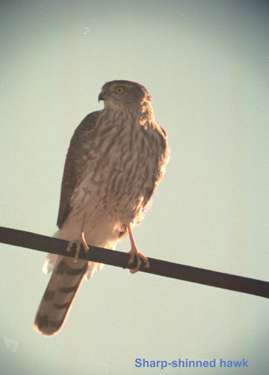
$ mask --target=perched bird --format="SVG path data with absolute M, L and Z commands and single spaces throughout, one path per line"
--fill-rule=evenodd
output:
M 71 140 L 66 158 L 62 182 L 60 202 L 57 224 L 59 229 L 54 236 L 69 241 L 70 246 L 76 245 L 79 250 L 81 243 L 87 252 L 88 244 L 113 249 L 121 237 L 128 232 L 131 244 L 130 262 L 136 261 L 137 265 L 129 271 L 136 272 L 143 263 L 146 268 L 150 266 L 145 255 L 137 249 L 133 234 L 132 227 L 140 221 L 154 191 L 164 174 L 169 155 L 166 133 L 154 118 L 150 95 L 145 87 L 135 82 L 120 80 L 105 83 L 97 99 L 104 101 L 104 109 L 87 115 L 76 129 Z M 53 268 L 51 277 L 37 312 L 34 325 L 41 334 L 54 335 L 61 328 L 82 281 L 92 276 L 101 265 L 97 263 L 63 256 L 49 255 L 45 267 L 46 271 Z

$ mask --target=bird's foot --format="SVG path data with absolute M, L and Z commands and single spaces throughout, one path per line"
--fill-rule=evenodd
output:
M 81 244 L 86 255 L 89 250 L 89 246 L 87 243 L 84 232 L 82 232 L 81 235 L 81 239 L 79 240 L 73 240 L 68 243 L 66 250 L 66 252 L 71 252 L 75 245 L 75 250 L 74 263 L 76 263 L 78 262 Z
M 142 264 L 145 268 L 149 268 L 150 266 L 148 258 L 140 251 L 136 248 L 138 247 L 132 247 L 130 251 L 128 252 L 129 256 L 128 266 L 135 262 L 136 264 L 137 265 L 133 268 L 131 268 L 128 270 L 132 273 L 136 273 L 140 268 Z

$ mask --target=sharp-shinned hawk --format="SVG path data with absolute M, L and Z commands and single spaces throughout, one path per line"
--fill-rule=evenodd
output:
M 66 158 L 62 182 L 60 204 L 57 224 L 59 228 L 55 235 L 58 238 L 70 241 L 70 244 L 83 245 L 86 251 L 88 248 L 87 244 L 113 249 L 121 237 L 128 232 L 131 241 L 130 262 L 137 261 L 137 266 L 130 270 L 136 273 L 142 262 L 146 267 L 150 266 L 146 257 L 137 248 L 132 231 L 132 226 L 140 222 L 155 188 L 163 177 L 169 156 L 166 132 L 155 119 L 149 93 L 145 87 L 135 82 L 119 80 L 106 83 L 103 87 L 98 99 L 104 101 L 104 109 L 87 115 L 76 129 L 71 140 Z M 52 335 L 58 332 L 64 322 L 73 300 L 83 280 L 89 278 L 101 265 L 97 263 L 61 256 L 49 255 L 45 268 L 54 268 L 51 277 L 39 307 L 35 320 L 35 328 L 44 335 Z

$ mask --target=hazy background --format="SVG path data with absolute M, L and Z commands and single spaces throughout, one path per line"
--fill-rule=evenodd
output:
M 149 256 L 191 265 L 268 280 L 269 248 L 268 191 L 269 103 L 269 4 L 265 1 L 167 1 L 23 1 L 1 2 L 0 11 L 0 83 L 1 143 L 0 152 L 1 174 L 1 225 L 50 235 L 55 231 L 61 180 L 66 150 L 74 129 L 86 114 L 101 107 L 96 100 L 103 82 L 115 79 L 135 80 L 145 85 L 151 91 L 156 117 L 168 133 L 172 154 L 167 174 L 144 221 L 135 231 L 140 248 Z M 0 372 L 4 374 L 157 374 L 161 369 L 138 369 L 134 367 L 135 357 L 172 360 L 177 358 L 202 359 L 222 358 L 231 359 L 248 358 L 250 366 L 241 373 L 262 375 L 268 373 L 269 303 L 266 299 L 175 280 L 142 274 L 131 275 L 126 271 L 107 266 L 101 273 L 82 287 L 63 331 L 57 336 L 49 338 L 38 335 L 32 328 L 34 316 L 48 280 L 41 272 L 44 254 L 1 244 Z M 188 374 L 209 373 L 207 369 L 168 369 L 164 372 Z M 212 369 L 210 373 L 237 373 L 237 370 Z M 117 249 L 128 250 L 130 244 L 125 240 Z

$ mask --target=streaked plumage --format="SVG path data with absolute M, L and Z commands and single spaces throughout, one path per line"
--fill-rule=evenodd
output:
M 94 112 L 85 117 L 76 130 L 71 140 L 65 163 L 57 225 L 59 229 L 55 236 L 69 241 L 80 240 L 83 231 L 89 244 L 114 249 L 118 241 L 126 232 L 129 225 L 138 223 L 141 219 L 155 188 L 163 176 L 168 159 L 168 150 L 166 133 L 155 120 L 148 91 L 140 84 L 128 81 L 113 81 L 105 84 L 98 99 L 104 100 L 105 106 L 103 110 Z M 101 266 L 95 263 L 61 257 L 54 258 L 52 262 L 54 269 L 49 283 L 39 307 L 35 321 L 35 326 L 41 333 L 49 335 L 56 333 L 63 324 L 72 301 L 83 279 L 90 276 Z

